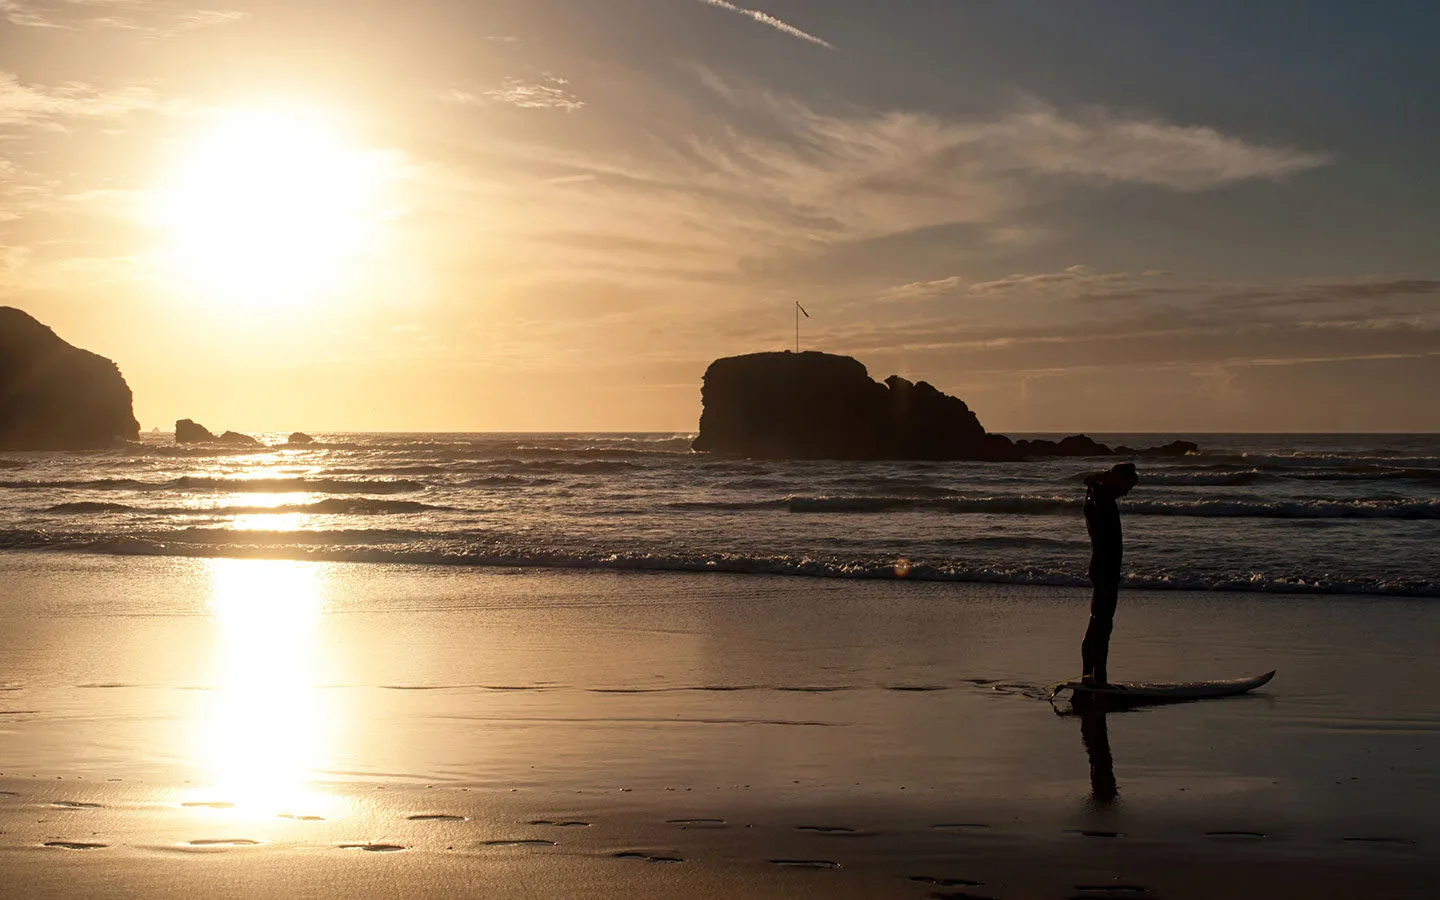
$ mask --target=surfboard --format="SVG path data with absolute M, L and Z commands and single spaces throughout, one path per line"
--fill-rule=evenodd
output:
M 1104 686 L 1087 686 L 1076 680 L 1066 682 L 1056 687 L 1055 694 L 1068 689 L 1078 697 L 1082 695 L 1107 698 L 1140 700 L 1161 702 L 1195 700 L 1240 695 L 1260 687 L 1271 681 L 1277 672 L 1273 670 L 1262 675 L 1240 679 L 1228 680 L 1168 683 L 1160 682 L 1115 683 Z

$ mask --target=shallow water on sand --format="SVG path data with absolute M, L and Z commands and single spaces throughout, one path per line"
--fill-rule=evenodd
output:
M 555 853 L 606 866 L 720 865 L 821 872 L 829 863 L 917 898 L 938 889 L 939 863 L 966 848 L 991 885 L 1024 882 L 1003 861 L 1033 851 L 1095 862 L 1087 841 L 1136 849 L 1313 859 L 1402 872 L 1440 865 L 1440 701 L 1433 690 L 1440 664 L 1430 652 L 1440 610 L 1425 600 L 1131 592 L 1122 597 L 1111 664 L 1114 677 L 1154 680 L 1231 677 L 1278 668 L 1275 682 L 1252 697 L 1080 717 L 1045 701 L 1051 685 L 1073 675 L 1087 597 L 1065 588 L 537 570 L 474 570 L 330 563 L 0 554 L 0 860 L 16 856 L 37 878 L 73 856 L 109 854 L 118 859 L 301 851 L 371 854 L 462 852 L 516 859 Z

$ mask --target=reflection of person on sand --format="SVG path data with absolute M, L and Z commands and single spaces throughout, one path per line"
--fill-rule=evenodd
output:
M 1087 493 L 1083 509 L 1092 546 L 1092 553 L 1088 574 L 1093 586 L 1092 607 L 1087 631 L 1082 644 L 1082 683 L 1089 685 L 1108 685 L 1107 663 L 1109 644 L 1117 602 L 1123 554 L 1123 546 L 1119 511 L 1116 501 L 1130 491 L 1138 482 L 1138 476 L 1133 463 L 1121 463 L 1104 472 L 1090 475 L 1085 480 Z
M 1100 705 L 1087 703 L 1075 707 L 1081 719 L 1082 742 L 1086 751 L 1090 767 L 1091 799 L 1096 806 L 1108 806 L 1117 800 L 1119 793 L 1114 770 L 1108 735 L 1106 713 Z

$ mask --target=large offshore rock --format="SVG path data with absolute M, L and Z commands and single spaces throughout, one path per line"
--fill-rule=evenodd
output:
M 893 374 L 882 384 L 871 379 L 864 365 L 851 357 L 815 352 L 794 353 L 787 351 L 750 354 L 715 360 L 706 371 L 702 388 L 703 412 L 693 450 L 756 458 L 801 459 L 907 459 L 1003 461 L 1034 457 L 1179 456 L 1198 450 L 1193 442 L 1181 441 L 1141 450 L 1124 447 L 1114 449 L 1080 433 L 1056 441 L 1036 439 L 1013 442 L 1003 435 L 988 433 L 963 400 L 945 394 L 923 381 L 914 383 Z
M 216 436 L 204 426 L 188 418 L 179 420 L 175 424 L 175 442 L 181 444 L 196 443 L 212 443 L 217 440 Z
M 1018 457 L 1012 443 L 1002 436 L 988 434 L 964 401 L 944 394 L 925 382 L 916 384 L 894 375 L 883 384 L 871 379 L 865 367 L 854 358 L 816 352 L 791 353 L 787 351 L 745 355 L 716 360 L 707 370 L 702 389 L 703 412 L 693 449 L 758 458 L 843 459 L 943 459 L 1004 460 Z
M 1021 454 L 1028 457 L 1045 456 L 1110 456 L 1116 452 L 1106 445 L 1098 442 L 1081 433 L 1064 438 L 1057 442 L 1043 439 L 1020 440 L 1015 443 Z
M 233 431 L 227 431 L 217 436 L 204 426 L 190 419 L 177 420 L 175 427 L 176 443 L 182 444 L 201 443 L 214 443 L 238 446 L 261 446 L 261 442 L 249 435 Z
M 114 361 L 68 344 L 47 327 L 19 309 L 0 306 L 0 450 L 81 450 L 105 448 L 138 439 L 139 426 L 134 416 L 132 393 Z

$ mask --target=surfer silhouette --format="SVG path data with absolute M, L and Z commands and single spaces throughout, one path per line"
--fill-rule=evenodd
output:
M 1133 463 L 1120 463 L 1104 472 L 1092 474 L 1085 479 L 1087 490 L 1084 506 L 1084 513 L 1092 547 L 1088 574 L 1093 586 L 1091 614 L 1082 646 L 1082 683 L 1091 686 L 1108 684 L 1107 660 L 1123 560 L 1123 545 L 1119 509 L 1116 501 L 1130 491 L 1138 482 L 1138 474 Z

